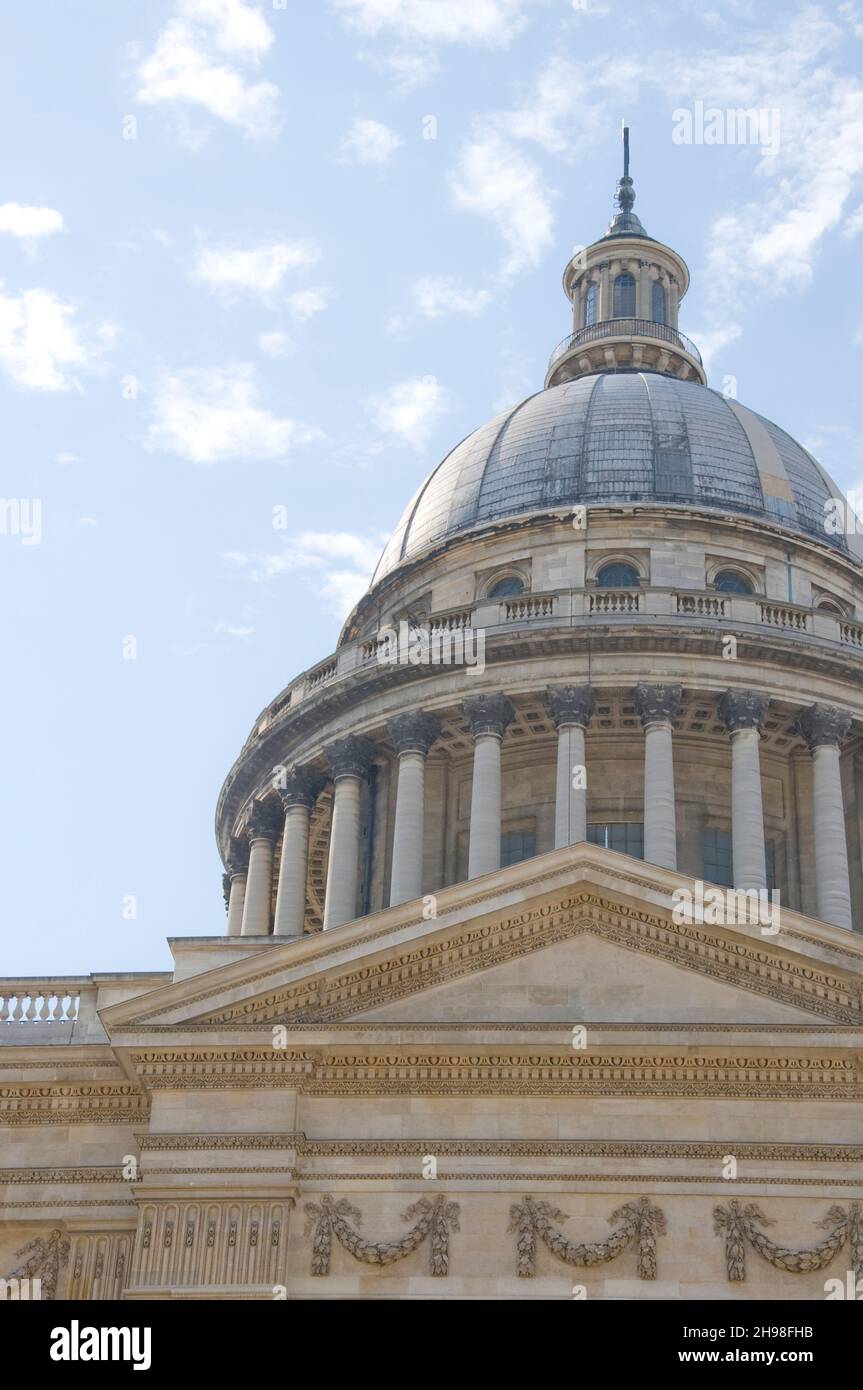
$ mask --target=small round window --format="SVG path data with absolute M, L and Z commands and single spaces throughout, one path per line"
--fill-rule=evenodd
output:
M 488 598 L 501 598 L 515 596 L 522 594 L 524 590 L 524 581 L 514 574 L 500 579 L 494 583 L 488 594 Z
M 751 583 L 739 572 L 732 570 L 722 570 L 716 576 L 714 582 L 714 588 L 722 592 L 742 594 L 751 594 L 753 591 Z
M 639 586 L 639 575 L 634 566 L 623 562 L 612 562 L 602 567 L 597 576 L 597 586 L 605 588 L 618 588 Z

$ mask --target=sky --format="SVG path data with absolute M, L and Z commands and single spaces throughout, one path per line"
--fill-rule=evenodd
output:
M 25 5 L 0 6 L 0 407 L 5 438 L 0 469 L 0 696 L 4 757 L 0 774 L 1 976 L 170 969 L 166 937 L 223 934 L 225 918 L 213 819 L 219 788 L 259 713 L 292 678 L 327 656 L 414 488 L 461 437 L 541 386 L 549 351 L 571 328 L 559 277 L 573 250 L 604 234 L 621 165 L 620 120 L 630 125 L 636 209 L 649 233 L 682 253 L 693 275 L 679 324 L 704 352 L 712 383 L 778 423 L 813 451 L 845 490 L 862 480 L 863 4 L 707 3 L 535 0 L 92 0 Z M 745 106 L 765 113 L 742 140 L 723 113 Z M 725 141 L 706 138 L 721 111 Z

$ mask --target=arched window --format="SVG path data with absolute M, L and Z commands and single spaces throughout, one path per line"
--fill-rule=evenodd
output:
M 666 293 L 664 288 L 659 281 L 654 281 L 652 287 L 652 321 L 661 324 L 666 324 Z
M 597 587 L 608 588 L 631 587 L 639 585 L 639 574 L 635 567 L 624 562 L 611 562 L 600 569 L 597 575 Z
M 488 597 L 494 599 L 520 595 L 524 590 L 524 583 L 522 579 L 515 575 L 506 576 L 495 582 L 489 591 Z
M 840 616 L 845 616 L 844 610 L 838 602 L 828 598 L 822 598 L 817 602 L 816 606 L 819 611 L 825 611 Z
M 721 570 L 714 578 L 714 588 L 722 592 L 742 594 L 749 594 L 753 592 L 752 586 L 748 579 L 738 572 L 733 570 Z
M 625 273 L 615 277 L 613 289 L 613 318 L 635 317 L 636 303 L 636 283 L 633 275 Z
M 584 326 L 590 326 L 596 323 L 597 319 L 597 310 L 598 288 L 596 283 L 591 283 L 587 290 L 585 298 L 584 321 Z

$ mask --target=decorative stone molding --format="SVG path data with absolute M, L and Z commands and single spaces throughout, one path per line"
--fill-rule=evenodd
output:
M 409 1207 L 402 1217 L 407 1221 L 417 1217 L 414 1227 L 401 1239 L 389 1242 L 370 1242 L 365 1240 L 349 1224 L 349 1217 L 358 1227 L 362 1220 L 361 1213 L 345 1199 L 334 1200 L 329 1194 L 323 1194 L 320 1203 L 306 1203 L 305 1208 L 307 1215 L 305 1234 L 312 1237 L 312 1275 L 327 1276 L 330 1270 L 333 1235 L 355 1259 L 368 1264 L 386 1265 L 395 1263 L 411 1253 L 429 1236 L 430 1274 L 444 1278 L 449 1272 L 449 1230 L 459 1230 L 459 1206 L 440 1194 L 432 1201 L 424 1197 Z
M 519 1277 L 534 1277 L 536 1270 L 536 1245 L 538 1236 L 547 1248 L 568 1264 L 588 1267 L 607 1263 L 615 1259 L 628 1247 L 635 1244 L 638 1250 L 638 1273 L 640 1280 L 656 1279 L 656 1236 L 666 1233 L 666 1220 L 662 1211 L 651 1204 L 647 1197 L 642 1197 L 615 1210 L 608 1219 L 610 1223 L 620 1223 L 606 1241 L 576 1244 L 569 1241 L 552 1223 L 567 1220 L 567 1215 L 546 1201 L 525 1196 L 521 1203 L 511 1206 L 509 1230 L 516 1232 L 517 1270 Z
M 589 685 L 547 686 L 547 700 L 555 725 L 559 730 L 562 726 L 573 725 L 588 726 L 592 714 L 593 700 L 593 691 Z
M 253 802 L 249 814 L 246 827 L 246 833 L 250 844 L 257 839 L 263 839 L 275 841 L 281 829 L 276 803 L 272 798 Z
M 640 683 L 635 688 L 634 701 L 637 712 L 644 727 L 657 722 L 672 722 L 678 717 L 682 698 L 682 688 L 680 684 L 665 684 L 651 685 Z
M 26 1084 L 11 1083 L 0 1088 L 0 1121 L 4 1125 L 17 1126 L 39 1124 L 127 1124 L 146 1120 L 149 1113 L 149 1098 L 131 1084 L 75 1081 L 70 1083 L 49 1082 Z
M 389 722 L 388 729 L 397 753 L 418 752 L 425 757 L 440 733 L 440 723 L 433 715 L 420 711 L 399 714 Z
M 513 717 L 514 711 L 512 704 L 508 697 L 501 693 L 487 693 L 469 697 L 464 702 L 464 711 L 472 736 L 476 738 L 485 734 L 501 738 Z
M 325 783 L 325 778 L 318 770 L 310 767 L 293 765 L 287 769 L 284 778 L 284 786 L 279 787 L 278 793 L 282 806 L 285 811 L 294 806 L 300 806 L 312 809 Z
M 202 1197 L 196 1200 L 141 1201 L 131 1274 L 127 1283 L 132 1295 L 163 1288 L 258 1285 L 269 1288 L 284 1281 L 287 1224 L 293 1203 L 292 1196 L 281 1200 Z
M 258 1022 L 339 1020 L 487 968 L 523 957 L 533 951 L 587 933 L 663 960 L 837 1022 L 860 1024 L 863 1020 L 863 981 L 856 975 L 835 973 L 808 960 L 804 962 L 758 941 L 730 941 L 707 925 L 675 923 L 667 917 L 605 898 L 597 893 L 587 891 L 525 909 L 482 925 L 456 929 L 436 940 L 433 952 L 424 940 L 387 958 L 273 990 L 203 1016 L 199 1021 L 220 1025 L 254 1020 Z
M 769 704 L 769 697 L 752 690 L 737 690 L 729 689 L 723 695 L 719 703 L 719 714 L 730 734 L 743 729 L 757 729 L 759 733 L 763 730 L 764 722 Z
M 249 854 L 247 844 L 235 843 L 225 863 L 225 871 L 230 878 L 248 873 Z
M 848 1209 L 838 1205 L 833 1205 L 818 1225 L 830 1233 L 820 1244 L 795 1250 L 780 1246 L 768 1238 L 758 1227 L 773 1224 L 754 1202 L 743 1206 L 737 1199 L 714 1208 L 714 1232 L 725 1236 L 725 1254 L 728 1280 L 732 1282 L 745 1282 L 745 1252 L 747 1242 L 769 1263 L 776 1268 L 794 1272 L 808 1272 L 824 1268 L 845 1245 L 849 1245 L 850 1263 L 856 1279 L 863 1275 L 863 1216 L 860 1204 L 854 1201 Z
M 69 1300 L 96 1301 L 114 1301 L 122 1298 L 130 1268 L 134 1234 L 131 1230 L 127 1232 L 94 1232 L 76 1236 L 72 1245 L 71 1270 L 66 1296 Z
M 334 741 L 325 747 L 324 752 L 332 770 L 334 778 L 349 777 L 363 778 L 368 774 L 374 755 L 374 748 L 368 739 L 362 736 L 349 735 Z
M 838 708 L 816 703 L 803 711 L 798 722 L 799 731 L 812 751 L 819 746 L 839 746 L 847 736 L 851 725 L 851 715 Z
M 60 1229 L 53 1229 L 47 1238 L 36 1238 L 17 1250 L 16 1257 L 27 1256 L 21 1264 L 4 1277 L 8 1280 L 17 1279 L 40 1280 L 40 1298 L 47 1301 L 55 1299 L 60 1271 L 69 1261 L 70 1241 Z

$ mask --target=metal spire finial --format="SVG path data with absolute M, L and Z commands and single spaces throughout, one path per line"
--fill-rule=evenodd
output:
M 623 157 L 623 176 L 618 180 L 615 196 L 615 201 L 620 211 L 615 214 L 609 227 L 609 234 L 625 234 L 645 236 L 645 231 L 638 217 L 632 211 L 635 200 L 634 184 L 629 172 L 630 160 L 629 135 L 629 127 L 622 121 Z

